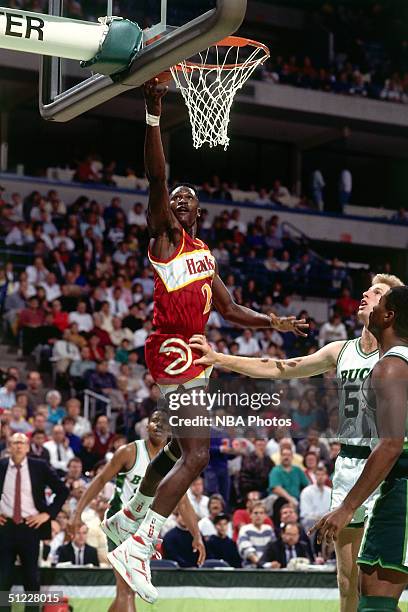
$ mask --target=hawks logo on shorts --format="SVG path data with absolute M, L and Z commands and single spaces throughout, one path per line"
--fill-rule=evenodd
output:
M 212 302 L 212 284 L 216 267 L 215 260 L 208 247 L 201 240 L 192 238 L 183 230 L 180 246 L 169 260 L 159 260 L 153 257 L 149 248 L 149 258 L 155 271 L 154 302 L 154 316 L 153 323 L 157 331 L 148 338 L 145 349 L 146 363 L 155 381 L 162 385 L 181 384 L 197 378 L 206 377 L 204 368 L 193 364 L 201 355 L 192 351 L 188 344 L 189 338 L 195 334 L 203 334 L 210 314 Z

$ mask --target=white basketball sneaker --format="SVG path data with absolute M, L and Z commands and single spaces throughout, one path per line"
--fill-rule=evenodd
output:
M 151 584 L 150 559 L 155 552 L 155 548 L 153 544 L 146 544 L 140 536 L 131 536 L 113 551 L 108 554 L 108 559 L 112 566 L 121 576 L 133 591 L 135 592 L 145 601 L 152 604 L 157 600 L 158 596 L 157 589 Z
M 112 516 L 103 520 L 100 526 L 102 530 L 110 540 L 111 540 L 118 546 L 137 531 L 144 517 L 136 518 L 131 518 L 132 515 L 127 510 L 121 510 Z

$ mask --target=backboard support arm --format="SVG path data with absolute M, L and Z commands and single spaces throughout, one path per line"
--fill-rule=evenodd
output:
M 40 73 L 39 103 L 41 116 L 45 119 L 61 122 L 66 122 L 82 114 L 124 92 L 140 86 L 145 82 L 183 60 L 194 55 L 233 33 L 239 28 L 245 16 L 247 4 L 247 0 L 218 0 L 215 8 L 184 25 L 171 31 L 151 44 L 144 47 L 138 54 L 129 68 L 125 71 L 112 77 L 97 74 L 66 91 L 62 92 L 60 85 L 60 67 L 61 61 L 57 58 L 43 58 Z M 53 11 L 62 9 L 62 0 L 51 0 Z M 51 77 L 48 62 L 52 62 L 53 77 Z

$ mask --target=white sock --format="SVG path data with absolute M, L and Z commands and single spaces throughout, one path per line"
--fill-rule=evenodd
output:
M 145 517 L 137 532 L 133 537 L 136 538 L 137 536 L 141 537 L 146 544 L 152 543 L 156 543 L 159 537 L 160 532 L 162 528 L 168 517 L 165 517 L 155 512 L 150 508 L 147 512 Z
M 145 496 L 139 490 L 129 502 L 125 509 L 125 515 L 129 518 L 137 519 L 145 517 L 146 514 L 154 498 L 155 497 Z

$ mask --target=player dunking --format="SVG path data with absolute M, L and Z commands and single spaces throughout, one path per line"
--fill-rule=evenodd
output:
M 362 410 L 362 385 L 379 358 L 377 339 L 367 330 L 370 314 L 381 298 L 390 288 L 401 286 L 402 282 L 393 275 L 380 274 L 374 277 L 372 286 L 364 293 L 358 312 L 358 317 L 364 324 L 361 338 L 345 342 L 341 341 L 330 343 L 312 355 L 281 361 L 237 357 L 215 353 L 202 336 L 192 338 L 191 345 L 194 349 L 200 349 L 205 356 L 197 362 L 204 366 L 217 364 L 225 368 L 252 377 L 280 379 L 300 378 L 314 376 L 336 368 L 340 389 L 339 424 L 339 435 L 342 445 L 340 455 L 336 461 L 332 495 L 332 509 L 339 506 L 360 475 L 371 450 L 371 440 L 374 436 L 375 424 L 367 417 L 370 413 Z M 357 509 L 348 526 L 342 529 L 335 544 L 337 562 L 338 580 L 341 602 L 341 612 L 355 612 L 358 604 L 358 570 L 356 561 L 363 534 L 364 520 L 370 515 L 375 499 L 374 495 Z
M 70 526 L 73 533 L 82 523 L 81 516 L 86 507 L 96 498 L 103 489 L 106 483 L 115 478 L 115 491 L 106 514 L 110 517 L 126 505 L 138 490 L 149 464 L 157 455 L 167 442 L 170 431 L 168 424 L 167 414 L 160 410 L 156 410 L 151 415 L 147 426 L 148 440 L 139 440 L 123 446 L 118 449 L 111 460 L 91 483 L 87 488 L 78 502 L 76 510 Z M 198 552 L 198 564 L 201 565 L 205 559 L 205 548 L 199 531 L 197 517 L 186 494 L 180 502 L 178 507 L 186 525 L 193 537 L 192 548 Z M 116 596 L 110 607 L 108 612 L 135 612 L 135 594 L 116 572 Z M 108 550 L 113 551 L 122 540 L 124 536 L 129 537 L 129 532 L 112 534 L 108 538 Z
M 236 325 L 256 329 L 271 328 L 303 334 L 304 322 L 256 313 L 235 303 L 218 275 L 216 262 L 207 246 L 197 238 L 197 222 L 201 213 L 196 190 L 188 186 L 179 186 L 169 195 L 167 188 L 165 161 L 159 125 L 162 99 L 168 88 L 160 88 L 157 79 L 146 84 L 144 90 L 147 113 L 147 126 L 145 146 L 145 163 L 150 189 L 147 219 L 151 240 L 148 254 L 155 272 L 154 307 L 154 325 L 156 330 L 146 343 L 146 362 L 154 378 L 164 394 L 182 386 L 186 389 L 207 384 L 212 368 L 193 364 L 200 354 L 188 346 L 189 337 L 197 333 L 203 333 L 213 304 L 223 318 Z M 137 494 L 124 511 L 119 513 L 103 524 L 103 528 L 108 535 L 118 524 L 134 531 L 140 523 L 136 533 L 108 555 L 109 561 L 129 586 L 150 604 L 157 599 L 157 591 L 151 583 L 149 561 L 162 526 L 192 482 L 206 467 L 209 457 L 209 428 L 174 431 L 172 440 L 151 464 Z M 181 406 L 178 414 L 179 420 L 207 414 L 205 406 L 197 407 L 191 403 L 187 406 Z
M 359 478 L 339 508 L 324 516 L 316 525 L 320 539 L 335 540 L 355 511 L 382 483 L 380 493 L 367 526 L 358 559 L 361 572 L 361 593 L 358 612 L 396 612 L 399 599 L 408 583 L 407 527 L 408 523 L 408 441 L 407 422 L 408 392 L 408 286 L 393 288 L 384 296 L 370 315 L 369 330 L 378 340 L 382 356 L 366 380 L 365 386 L 365 401 L 374 415 L 379 441 L 369 458 Z

